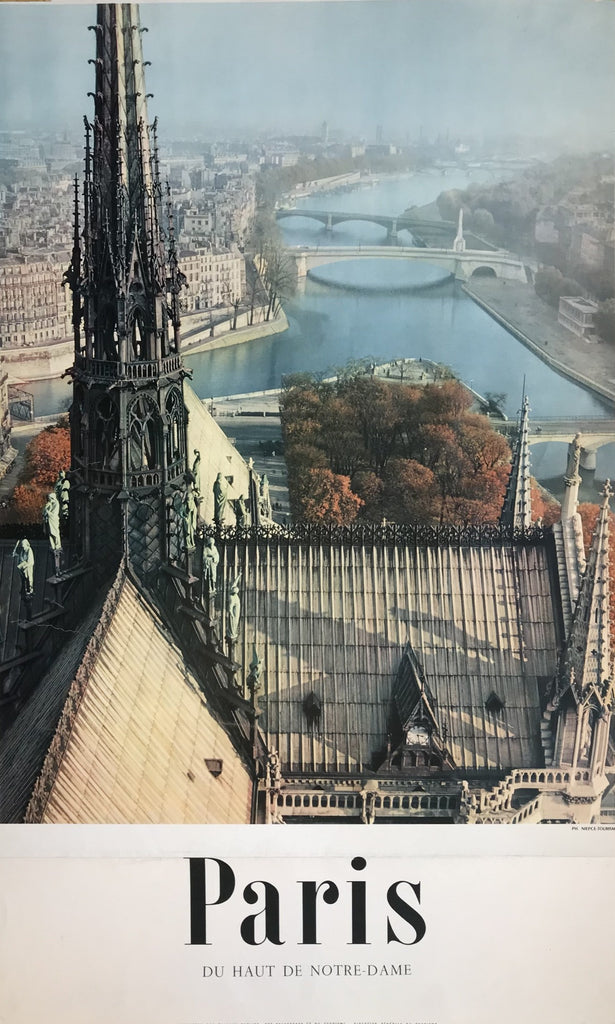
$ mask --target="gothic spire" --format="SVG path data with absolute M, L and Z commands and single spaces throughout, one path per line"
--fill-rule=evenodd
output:
M 529 401 L 526 395 L 523 400 L 517 434 L 513 452 L 511 471 L 508 483 L 502 511 L 500 519 L 502 524 L 517 529 L 529 529 L 531 525 L 531 490 L 529 440 Z
M 582 580 L 565 651 L 560 691 L 570 686 L 578 703 L 584 703 L 594 694 L 601 705 L 609 705 L 613 686 L 613 670 L 610 646 L 609 569 L 609 504 L 612 491 L 608 480 L 604 489 L 604 496 L 591 544 L 585 574 Z
M 83 201 L 83 246 L 75 245 L 69 279 L 77 300 L 74 304 L 75 358 L 71 372 L 74 384 L 71 420 L 72 474 L 75 495 L 72 529 L 72 547 L 101 574 L 112 572 L 122 556 L 141 578 L 153 576 L 162 565 L 187 558 L 182 516 L 188 482 L 187 457 L 187 420 L 183 392 L 184 369 L 179 350 L 179 292 L 185 280 L 178 267 L 170 206 L 164 217 L 155 126 L 149 126 L 138 6 L 129 4 L 101 4 L 97 6 L 95 71 L 94 118 L 85 122 L 85 171 Z
M 84 192 L 85 238 L 86 293 L 88 298 L 84 309 L 86 356 L 125 364 L 136 360 L 158 360 L 179 350 L 179 318 L 171 312 L 174 306 L 173 294 L 182 284 L 175 262 L 168 271 L 162 228 L 162 199 L 155 137 L 148 123 L 147 100 L 138 6 L 133 4 L 101 4 L 97 6 L 96 39 L 94 109 L 94 123 L 86 122 L 86 176 Z

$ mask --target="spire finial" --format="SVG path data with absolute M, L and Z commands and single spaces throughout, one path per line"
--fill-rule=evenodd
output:
M 603 507 L 604 507 L 610 510 L 610 499 L 613 493 L 613 490 L 611 484 L 610 479 L 606 479 L 603 489 Z
M 531 526 L 531 484 L 529 438 L 529 412 L 530 408 L 528 395 L 523 395 L 516 440 L 514 445 L 510 475 L 500 521 L 503 525 L 518 530 L 528 530 Z
M 564 522 L 571 518 L 577 513 L 578 503 L 579 487 L 582 481 L 579 471 L 581 451 L 581 436 L 578 432 L 568 447 L 568 459 L 566 473 L 564 479 L 565 490 L 561 508 L 561 521 Z
M 613 673 L 610 646 L 609 569 L 609 526 L 610 500 L 612 493 L 610 481 L 606 480 L 603 491 L 603 500 L 594 531 L 588 556 L 587 566 L 580 588 L 567 645 L 564 663 L 564 685 L 571 684 L 576 698 L 580 702 L 585 700 L 587 696 L 596 693 L 605 705 L 610 705 L 613 688 Z

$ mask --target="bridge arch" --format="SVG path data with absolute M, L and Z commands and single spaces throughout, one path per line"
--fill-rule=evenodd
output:
M 504 251 L 485 253 L 467 250 L 459 253 L 449 249 L 437 249 L 432 247 L 378 246 L 364 244 L 357 246 L 297 246 L 287 250 L 295 259 L 298 277 L 305 277 L 309 270 L 323 264 L 347 260 L 380 258 L 395 259 L 409 259 L 436 264 L 447 269 L 459 279 L 467 281 L 476 269 L 490 267 L 496 276 L 508 279 L 526 281 L 525 268 L 521 261 L 512 255 Z
M 482 265 L 484 266 L 478 266 L 474 268 L 470 276 L 472 278 L 497 278 L 497 272 L 493 266 Z

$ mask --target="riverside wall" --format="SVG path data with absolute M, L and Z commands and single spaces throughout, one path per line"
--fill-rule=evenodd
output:
M 8 384 L 18 384 L 36 380 L 42 380 L 61 376 L 73 361 L 74 344 L 71 338 L 53 345 L 31 348 L 3 349 L 1 355 L 3 366 L 8 375 Z
M 73 364 L 73 339 L 68 339 L 54 345 L 35 348 L 2 349 L 0 361 L 8 375 L 8 384 L 25 384 L 29 382 L 60 377 Z M 288 321 L 284 312 L 281 308 L 277 315 L 269 320 L 250 325 L 248 312 L 238 315 L 236 329 L 231 329 L 232 319 L 215 324 L 213 337 L 209 323 L 204 321 L 183 343 L 182 351 L 185 355 L 237 345 L 267 337 L 288 330 Z
M 283 332 L 288 329 L 288 321 L 284 312 L 281 308 L 276 316 L 272 316 L 269 321 L 263 321 L 249 325 L 249 313 L 240 314 L 237 319 L 237 325 L 235 329 L 231 329 L 231 320 L 215 326 L 213 337 L 208 324 L 204 324 L 202 329 L 195 334 L 191 333 L 182 343 L 182 354 L 188 356 L 195 353 L 229 347 L 264 338 Z
M 545 363 L 558 373 L 598 395 L 611 401 L 615 401 L 615 386 L 606 382 L 598 381 L 550 353 L 540 344 L 498 310 L 488 301 L 474 291 L 470 285 L 464 283 L 462 287 L 469 297 L 475 302 L 497 322 L 521 342 Z

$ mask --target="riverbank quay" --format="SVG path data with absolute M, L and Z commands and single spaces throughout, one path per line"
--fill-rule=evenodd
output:
M 403 384 L 411 386 L 442 385 L 449 381 L 458 379 L 449 367 L 429 359 L 404 357 L 378 364 L 366 364 L 363 370 L 365 376 L 393 384 Z M 253 392 L 203 399 L 203 403 L 213 417 L 220 418 L 241 416 L 271 418 L 279 417 L 279 400 L 283 388 L 275 388 L 257 392 Z M 464 381 L 459 381 L 473 397 L 475 401 L 474 411 L 485 412 L 489 405 L 488 400 Z M 339 377 L 331 376 L 322 379 L 323 384 L 334 383 Z
M 275 316 L 271 316 L 270 320 L 251 325 L 247 322 L 250 314 L 244 312 L 239 319 L 237 327 L 231 330 L 230 321 L 227 326 L 217 325 L 212 338 L 209 325 L 204 325 L 195 336 L 194 332 L 184 335 L 182 342 L 182 354 L 186 356 L 206 351 L 229 347 L 269 337 L 278 333 L 282 333 L 288 329 L 288 320 L 282 308 Z
M 579 384 L 609 402 L 615 402 L 615 353 L 611 347 L 603 343 L 589 343 L 569 332 L 557 323 L 557 314 L 536 295 L 532 286 L 518 282 L 484 278 L 479 280 L 474 278 L 471 283 L 462 285 L 464 291 L 485 311 L 555 371 Z
M 39 347 L 9 348 L 2 349 L 2 363 L 8 375 L 8 383 L 21 385 L 33 381 L 43 380 L 61 377 L 67 368 L 72 364 L 74 356 L 74 339 L 61 339 Z
M 230 320 L 214 325 L 214 333 L 212 337 L 210 325 L 205 323 L 194 329 L 189 328 L 184 337 L 182 345 L 182 354 L 186 355 L 228 347 L 269 337 L 288 330 L 288 321 L 282 308 L 268 320 L 250 325 L 248 311 L 237 318 L 237 327 L 233 329 Z M 30 382 L 60 378 L 72 363 L 74 356 L 74 343 L 72 338 L 38 348 L 3 350 L 2 361 L 8 375 L 8 384 L 26 385 Z

